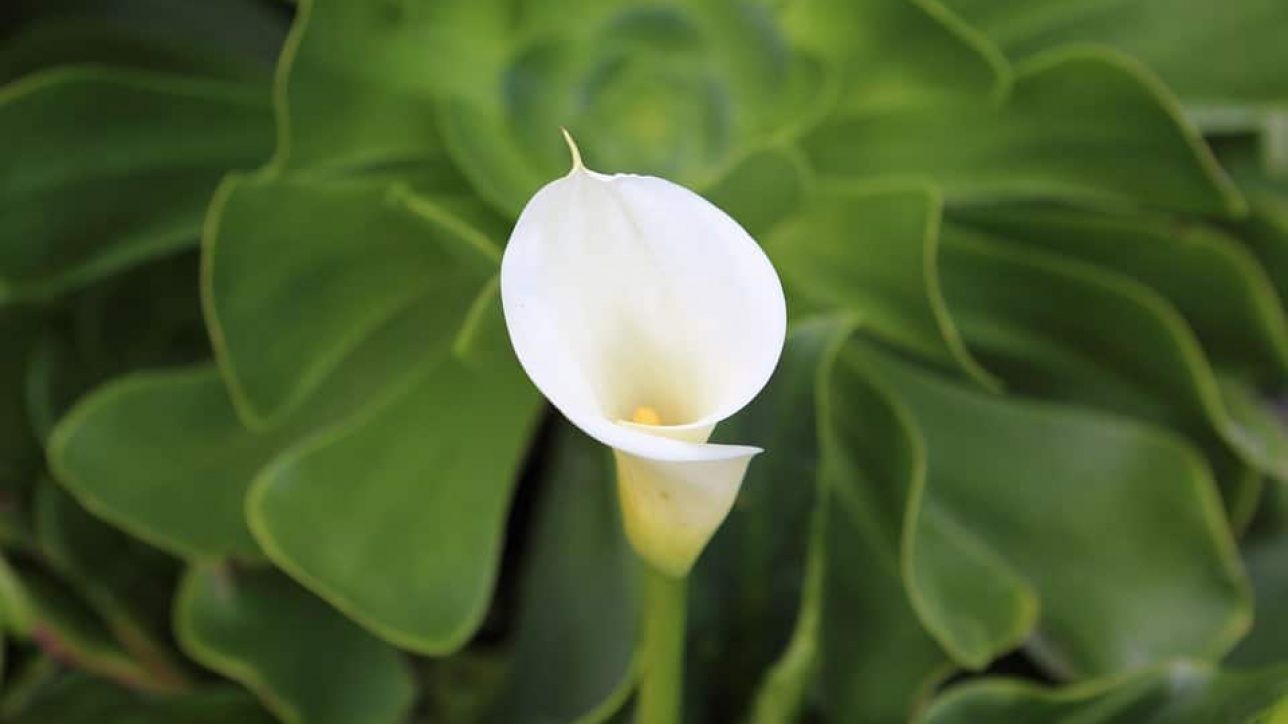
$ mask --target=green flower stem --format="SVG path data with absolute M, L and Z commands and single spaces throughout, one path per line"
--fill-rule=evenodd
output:
M 673 577 L 645 565 L 643 636 L 639 653 L 640 683 L 637 704 L 637 724 L 677 724 L 681 721 L 685 639 L 686 597 L 687 579 Z

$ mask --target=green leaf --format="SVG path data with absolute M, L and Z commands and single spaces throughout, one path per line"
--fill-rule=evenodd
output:
M 1185 318 L 1215 366 L 1240 378 L 1277 386 L 1288 374 L 1288 326 L 1282 304 L 1266 271 L 1238 239 L 1207 226 L 1160 217 L 1119 215 L 1032 207 L 964 209 L 951 215 L 952 219 L 989 233 L 992 238 L 1013 243 L 1018 247 L 1042 250 L 1102 266 L 1146 284 L 1167 298 Z
M 1274 176 L 1270 162 L 1268 138 L 1238 136 L 1214 140 L 1214 145 L 1223 166 L 1228 169 L 1249 198 L 1250 214 L 1246 220 L 1233 226 L 1261 262 L 1278 291 L 1281 299 L 1288 299 L 1288 181 L 1282 173 Z
M 352 421 L 294 447 L 261 472 L 248 496 L 247 513 L 256 538 L 275 564 L 371 630 L 402 647 L 429 654 L 444 654 L 462 646 L 482 620 L 495 578 L 509 499 L 538 408 L 538 397 L 515 360 L 504 336 L 498 295 L 493 292 L 480 298 L 466 343 L 440 351 L 425 362 L 405 388 Z
M 765 449 L 750 467 L 728 518 L 721 524 L 690 577 L 691 640 L 687 688 L 704 694 L 690 708 L 693 719 L 739 718 L 768 667 L 781 655 L 802 616 L 801 590 L 806 581 L 808 534 L 816 505 L 818 468 L 818 437 L 815 418 L 816 399 L 841 343 L 852 332 L 852 324 L 833 318 L 807 320 L 793 326 L 778 367 L 769 384 L 748 407 L 718 427 L 715 440 L 750 443 Z M 792 708 L 791 695 L 783 693 L 783 709 Z
M 785 31 L 801 52 L 819 57 L 825 63 L 827 112 L 848 115 L 932 106 L 969 99 L 982 99 L 1002 93 L 1010 79 L 1010 68 L 993 44 L 960 20 L 937 0 L 866 0 L 860 3 L 846 0 L 807 0 L 786 4 L 781 16 Z
M 139 690 L 150 691 L 173 690 L 180 682 L 169 676 L 157 677 L 123 648 L 102 620 L 64 581 L 45 570 L 30 565 L 12 566 L 6 561 L 0 561 L 0 578 L 3 582 L 4 627 L 8 635 L 33 642 L 51 656 L 67 665 Z
M 1005 557 L 932 497 L 926 495 L 909 513 L 904 526 L 905 538 L 902 561 L 910 597 L 924 625 L 956 663 L 966 668 L 979 670 L 1004 653 L 1019 646 L 1034 629 L 1040 612 L 1040 595 L 1033 585 L 1007 563 Z
M 1235 461 L 1231 468 L 1223 470 L 1214 470 L 1226 504 L 1231 529 L 1237 538 L 1243 538 L 1256 519 L 1268 488 L 1266 479 L 1258 469 Z M 1218 457 L 1218 462 L 1223 463 L 1229 462 Z
M 256 429 L 276 424 L 311 394 L 334 397 L 336 387 L 359 385 L 345 374 L 364 377 L 366 392 L 349 394 L 357 405 L 398 383 L 455 340 L 476 297 L 495 272 L 499 252 L 482 233 L 442 205 L 410 194 L 404 187 L 379 181 L 244 177 L 226 180 L 212 205 L 204 243 L 203 289 L 207 319 L 217 356 L 241 418 Z
M 1288 21 L 1288 7 L 1277 0 L 1229 0 L 1216 5 L 1206 0 L 1111 0 L 1107 2 L 1086 2 L 1082 0 L 1026 0 L 1022 2 L 998 2 L 994 0 L 944 0 L 947 4 L 1002 46 L 1009 57 L 1020 58 L 1066 43 L 1105 43 L 1137 58 L 1157 73 L 1170 88 L 1186 101 L 1208 104 L 1247 103 L 1276 103 L 1288 99 L 1288 80 L 1280 70 L 1288 64 L 1288 53 L 1279 31 Z
M 208 341 L 201 314 L 199 293 L 194 282 L 197 277 L 197 254 L 185 253 L 149 263 L 99 281 L 70 295 L 45 315 L 43 331 L 29 358 L 24 377 L 26 404 L 32 427 L 42 441 L 47 441 L 54 426 L 80 396 L 108 379 L 132 370 L 188 364 L 210 358 Z
M 809 377 L 810 399 L 803 404 L 817 424 L 797 426 L 789 435 L 793 457 L 775 501 L 794 514 L 807 496 L 800 490 L 789 496 L 790 487 L 807 488 L 792 473 L 817 475 L 817 491 L 807 525 L 809 536 L 795 627 L 779 658 L 765 675 L 755 699 L 752 720 L 766 724 L 798 719 L 809 700 L 816 698 L 830 721 L 904 721 L 921 706 L 931 687 L 953 669 L 952 663 L 923 627 L 907 596 L 903 555 L 906 522 L 915 521 L 924 483 L 924 454 L 919 435 L 904 412 L 856 366 L 838 363 L 834 343 Z M 781 394 L 801 392 L 803 366 L 777 384 Z M 817 321 L 798 341 L 813 339 L 830 325 Z M 777 507 L 752 509 L 772 514 Z M 762 410 L 777 410 L 775 405 L 766 403 Z M 792 557 L 781 559 L 791 570 Z M 794 525 L 774 518 L 775 524 Z M 845 342 L 845 334 L 831 341 Z
M 1288 299 L 1288 188 L 1280 192 L 1273 192 L 1262 189 L 1255 189 L 1248 192 L 1251 211 L 1249 218 L 1238 229 L 1251 251 L 1256 254 L 1276 285 L 1281 299 Z
M 180 47 L 185 54 L 216 54 L 228 61 L 254 66 L 260 76 L 270 73 L 273 60 L 279 50 L 289 22 L 289 14 L 276 3 L 265 3 L 260 0 L 221 0 L 217 4 L 201 0 L 10 0 L 6 7 L 20 24 L 51 22 L 81 22 L 95 25 L 103 32 L 130 30 L 147 34 L 152 41 L 170 43 Z
M 222 564 L 205 564 L 191 567 L 180 588 L 175 611 L 175 632 L 182 646 L 195 660 L 249 687 L 283 722 L 305 724 L 357 721 L 392 724 L 405 721 L 414 696 L 410 672 L 398 652 L 369 634 L 276 571 L 241 570 Z
M 48 446 L 50 463 L 55 476 L 88 510 L 144 541 L 181 557 L 226 556 L 257 558 L 261 555 L 246 525 L 243 514 L 245 493 L 255 473 L 290 439 L 287 434 L 253 435 L 242 429 L 216 370 L 210 365 L 181 370 L 132 374 L 112 381 L 81 400 L 56 426 Z
M 0 623 L 8 635 L 15 637 L 30 637 L 33 625 L 33 614 L 30 601 L 18 571 L 4 558 L 0 556 Z
M 1280 667 L 1246 671 L 1222 671 L 1206 665 L 1185 663 L 1124 678 L 1057 689 L 1015 679 L 989 678 L 953 687 L 935 702 L 925 719 L 926 724 L 964 724 L 989 721 L 1002 721 L 1014 724 L 1043 724 L 1057 720 L 1090 724 L 1208 724 L 1212 722 L 1232 722 L 1279 721 L 1274 717 L 1263 720 L 1258 717 L 1269 712 L 1288 691 L 1288 668 Z
M 511 667 L 504 687 L 494 706 L 495 719 L 502 722 L 562 722 L 595 720 L 619 707 L 634 686 L 632 661 L 639 613 L 638 566 L 624 535 L 615 491 L 614 474 L 608 449 L 568 425 L 560 424 L 555 430 L 542 476 L 544 483 L 531 538 L 526 543 L 527 567 L 521 580 Z
M 274 720 L 251 696 L 233 686 L 209 685 L 194 691 L 163 697 L 145 697 L 83 675 L 73 674 L 62 677 L 39 690 L 33 700 L 16 716 L 8 720 L 16 724 L 168 724 L 176 722 L 187 724 L 271 724 Z
M 71 497 L 48 480 L 43 480 L 36 490 L 35 507 L 36 535 L 42 551 L 52 565 L 98 614 L 124 648 L 163 686 L 178 687 L 187 684 L 185 672 L 166 644 L 167 633 L 163 624 L 168 616 L 176 566 L 158 552 L 148 549 L 95 518 L 78 506 Z
M 265 69 L 237 57 L 220 54 L 194 45 L 175 42 L 172 38 L 123 23 L 77 15 L 40 18 L 22 25 L 17 32 L 6 36 L 0 51 L 0 82 L 11 81 L 29 73 L 64 65 L 101 64 L 115 67 L 237 80 L 267 82 Z
M 228 169 L 257 164 L 268 154 L 272 137 L 265 92 L 258 85 L 84 66 L 43 72 L 4 87 L 0 94 L 0 137 L 23 140 L 6 152 L 6 163 L 0 179 L 0 297 L 47 297 L 196 242 L 206 204 L 218 178 Z M 94 118 L 94 133 L 86 133 L 84 118 Z
M 921 505 L 925 481 L 925 449 L 911 419 L 863 371 L 839 359 L 819 390 L 820 472 L 825 496 L 811 533 L 811 566 L 821 566 L 821 582 L 812 597 L 807 586 L 803 615 L 817 615 L 818 680 L 824 714 L 833 721 L 905 721 L 922 706 L 933 686 L 952 671 L 953 665 L 912 607 L 906 582 L 908 566 L 904 559 L 909 525 Z
M 766 149 L 754 152 L 739 160 L 703 188 L 702 195 L 739 222 L 753 237 L 763 241 L 762 234 L 767 234 L 780 222 L 794 213 L 807 193 L 807 172 L 797 154 L 785 149 Z
M 728 168 L 769 143 L 778 131 L 800 123 L 819 95 L 817 63 L 791 52 L 770 10 L 755 3 L 696 2 L 659 4 L 626 2 L 580 3 L 523 3 L 513 13 L 486 3 L 441 3 L 455 11 L 451 20 L 462 36 L 492 38 L 492 43 L 445 42 L 443 67 L 453 70 L 437 92 L 444 138 L 454 159 L 479 192 L 499 209 L 513 216 L 543 183 L 568 169 L 567 153 L 558 136 L 561 125 L 571 129 L 592 169 L 658 174 L 704 192 Z M 574 14 L 576 24 L 561 20 Z
M 1257 542 L 1263 539 L 1276 536 L 1288 532 L 1288 486 L 1277 486 L 1271 485 L 1264 488 L 1256 515 L 1249 528 L 1248 536 L 1250 541 Z
M 1245 209 L 1244 201 L 1165 91 L 1129 59 L 1089 48 L 1044 53 L 1017 67 L 1013 86 L 1002 103 L 978 102 L 842 116 L 832 119 L 802 140 L 803 150 L 823 180 L 842 181 L 888 177 L 924 179 L 940 183 L 950 201 L 987 196 L 1081 198 L 1104 203 L 1144 203 L 1184 211 L 1237 214 Z
M 444 57 L 444 46 L 465 41 L 452 39 L 464 29 L 444 16 L 443 4 L 412 0 L 395 3 L 373 3 L 363 0 L 299 1 L 292 30 L 280 58 L 275 93 L 278 116 L 278 147 L 272 163 L 275 169 L 355 167 L 397 161 L 433 159 L 442 155 L 431 91 L 438 75 L 434 70 Z
M 1239 666 L 1258 666 L 1288 662 L 1288 599 L 1288 534 L 1281 533 L 1272 537 L 1254 541 L 1245 548 L 1244 555 L 1254 589 L 1255 615 L 1252 629 L 1231 653 L 1228 659 L 1229 664 Z
M 1196 338 L 1178 311 L 1160 294 L 1130 277 L 1044 252 L 1016 248 L 973 233 L 948 228 L 943 242 L 944 293 L 968 344 L 986 366 L 1019 392 L 1100 407 L 1170 426 L 1209 448 L 1218 446 L 1214 438 L 1247 463 L 1281 479 L 1288 474 L 1288 431 L 1267 422 L 1267 414 L 1250 403 L 1244 390 L 1233 380 L 1218 381 Z
M 356 383 L 331 398 L 318 394 L 274 431 L 258 434 L 242 428 L 216 372 L 210 368 L 135 375 L 107 385 L 82 402 L 60 423 L 51 440 L 50 459 L 60 480 L 92 511 L 153 544 L 185 557 L 231 555 L 254 559 L 260 550 L 248 533 L 243 513 L 248 504 L 258 538 L 276 562 L 363 623 L 394 640 L 420 650 L 442 651 L 457 647 L 479 622 L 491 589 L 509 494 L 537 401 L 508 349 L 500 349 L 499 311 L 492 291 L 469 316 L 454 346 L 433 352 L 412 377 L 382 401 L 362 398 L 364 387 L 379 370 L 360 355 L 340 369 L 364 371 L 341 376 Z M 337 425 L 336 409 L 353 410 L 353 398 L 371 403 L 369 409 L 348 425 Z M 290 445 L 322 429 L 327 432 L 277 458 Z M 444 525 L 426 525 L 427 511 L 440 511 Z M 255 475 L 261 475 L 250 503 L 243 500 Z
M 963 578 L 956 565 L 947 565 L 939 556 L 968 547 L 1000 569 L 1021 580 L 1036 595 L 1040 613 L 1026 647 L 1050 670 L 1063 678 L 1112 675 L 1182 656 L 1215 659 L 1232 646 L 1250 625 L 1247 585 L 1207 467 L 1188 445 L 1154 427 L 1084 409 L 989 395 L 960 387 L 865 348 L 853 347 L 848 358 L 877 373 L 907 406 L 925 442 L 928 467 L 924 501 L 927 522 L 917 526 L 910 559 L 913 600 L 928 626 L 951 652 L 979 651 L 996 655 L 1020 641 L 1013 627 L 1000 627 L 993 596 L 978 595 L 990 570 L 976 565 L 976 580 Z M 934 545 L 933 536 L 949 534 L 955 546 Z M 933 522 L 942 528 L 936 535 L 923 528 Z M 925 591 L 926 580 L 939 585 L 938 590 Z M 1086 521 L 1103 521 L 1103 527 L 1088 527 Z
M 811 195 L 806 205 L 769 235 L 765 247 L 781 273 L 796 315 L 812 309 L 828 311 L 843 310 L 861 320 L 866 329 L 893 344 L 945 366 L 955 367 L 987 387 L 997 387 L 997 381 L 977 363 L 962 341 L 940 289 L 938 252 L 942 200 L 935 188 L 913 184 L 897 184 L 892 186 L 820 191 Z

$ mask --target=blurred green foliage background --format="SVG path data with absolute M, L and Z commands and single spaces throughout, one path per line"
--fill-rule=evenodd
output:
M 1266 0 L 298 0 L 7 0 L 0 12 L 0 617 L 5 642 L 0 719 L 17 722 L 551 722 L 629 720 L 639 573 L 621 533 L 607 454 L 546 408 L 514 362 L 498 312 L 495 273 L 510 224 L 530 194 L 569 167 L 558 127 L 574 132 L 592 169 L 658 174 L 692 187 L 730 212 L 764 245 L 785 281 L 793 323 L 783 363 L 762 398 L 716 433 L 763 447 L 732 514 L 693 572 L 687 719 L 693 722 L 1251 722 L 1288 714 L 1288 421 L 1288 2 Z

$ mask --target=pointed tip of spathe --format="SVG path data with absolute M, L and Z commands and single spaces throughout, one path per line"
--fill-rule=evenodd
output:
M 579 148 L 566 127 L 561 126 L 560 130 L 568 146 L 572 161 L 572 167 L 570 172 L 585 170 Z

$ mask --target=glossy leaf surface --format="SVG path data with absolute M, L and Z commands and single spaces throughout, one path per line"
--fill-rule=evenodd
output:
M 1031 626 L 1027 649 L 1058 676 L 1077 677 L 1116 674 L 1181 656 L 1213 656 L 1226 651 L 1250 624 L 1247 580 L 1236 558 L 1211 475 L 1193 449 L 1171 436 L 1144 425 L 1079 409 L 1026 401 L 999 399 L 952 385 L 900 364 L 863 356 L 908 407 L 929 453 L 922 523 L 941 530 L 918 529 L 910 562 L 913 598 L 932 594 L 917 607 L 929 628 L 960 656 L 978 650 L 984 661 L 1017 644 Z M 1019 579 L 1036 606 L 1036 620 L 998 619 L 994 596 L 999 584 L 986 581 L 989 572 Z M 978 566 L 968 580 L 939 556 L 972 551 L 991 566 Z M 1086 519 L 1104 520 L 1107 528 L 1131 535 L 1090 532 L 1079 523 Z M 945 583 L 967 588 L 948 598 Z M 935 537 L 951 535 L 950 547 L 935 545 Z
M 500 335 L 500 308 L 494 296 L 479 310 L 476 333 L 466 346 L 438 352 L 398 396 L 371 408 L 355 420 L 292 449 L 260 473 L 245 505 L 255 536 L 277 565 L 370 629 L 405 648 L 432 654 L 448 653 L 465 643 L 483 617 L 495 578 L 505 514 L 538 407 L 536 395 Z
M 229 169 L 256 165 L 266 158 L 271 146 L 271 125 L 266 92 L 261 85 L 87 66 L 46 71 L 6 86 L 0 97 L 0 137 L 23 140 L 6 148 L 0 184 L 0 296 L 48 296 L 196 242 L 207 201 L 220 175 Z M 86 134 L 81 124 L 91 119 L 96 133 Z
M 1115 681 L 1054 690 L 1010 679 L 985 679 L 950 689 L 929 712 L 925 721 L 935 724 L 1002 721 L 1024 724 L 1068 720 L 1098 724 L 1158 723 L 1197 724 L 1220 721 L 1231 722 L 1275 721 L 1270 711 L 1288 690 L 1288 673 L 1281 667 L 1252 670 L 1218 670 L 1211 667 L 1182 664 Z
M 219 564 L 204 564 L 190 568 L 177 597 L 175 619 L 176 634 L 186 651 L 198 661 L 246 685 L 284 722 L 314 723 L 361 721 L 394 723 L 404 721 L 413 696 L 409 673 L 401 655 L 277 572 L 238 570 Z
M 549 459 L 542 473 L 544 490 L 527 547 L 528 565 L 521 583 L 514 656 L 504 687 L 493 704 L 495 721 L 566 721 L 599 720 L 621 705 L 635 685 L 633 661 L 639 612 L 638 591 L 641 572 L 622 530 L 610 454 L 578 430 L 562 423 L 554 430 Z
M 1131 61 L 1094 49 L 1050 51 L 1017 67 L 1013 87 L 1003 100 L 908 111 L 837 116 L 804 139 L 802 148 L 821 177 L 839 182 L 887 177 L 933 180 L 941 184 L 948 199 L 1061 197 L 1102 203 L 1132 201 L 1186 211 L 1221 214 L 1242 211 L 1245 203 L 1168 97 Z M 1111 108 L 1117 122 L 1105 126 L 1103 117 Z

